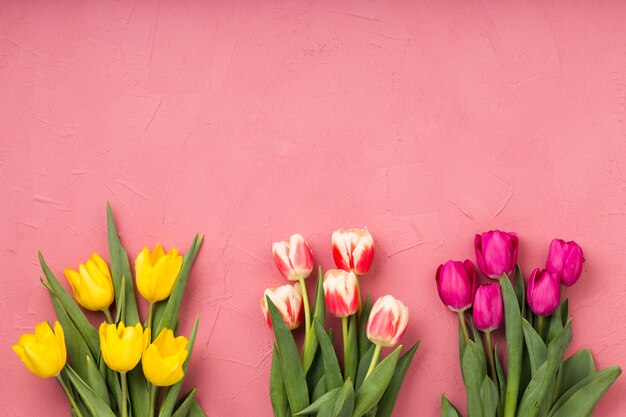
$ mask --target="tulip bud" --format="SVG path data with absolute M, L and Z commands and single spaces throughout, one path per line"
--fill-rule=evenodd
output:
M 98 255 L 94 253 L 86 263 L 79 265 L 78 272 L 74 270 L 68 269 L 64 270 L 65 275 L 72 289 L 75 299 L 85 308 L 92 311 L 98 311 L 107 309 L 113 301 L 114 297 L 114 290 L 110 271 L 108 266 L 104 260 Z
M 567 242 L 560 239 L 554 239 L 551 243 L 546 263 L 546 269 L 559 275 L 561 284 L 568 287 L 576 283 L 582 272 L 583 262 L 585 261 L 581 247 L 573 241 Z
M 270 328 L 272 328 L 272 324 L 269 310 L 266 298 L 268 296 L 280 312 L 287 327 L 291 330 L 295 329 L 301 325 L 304 319 L 304 315 L 302 291 L 299 282 L 292 285 L 287 284 L 277 288 L 266 289 L 261 300 L 261 307 L 267 323 Z
M 469 259 L 463 262 L 457 261 L 449 261 L 439 266 L 436 273 L 437 290 L 442 301 L 451 311 L 460 312 L 467 310 L 472 304 L 477 284 L 475 266 Z
M 515 269 L 517 262 L 519 240 L 516 233 L 495 230 L 476 235 L 474 243 L 477 264 L 482 273 L 493 279 L 499 278 L 504 274 L 511 275 Z
M 175 248 L 166 253 L 164 251 L 160 244 L 157 244 L 152 253 L 145 246 L 135 260 L 135 268 L 137 288 L 143 297 L 151 303 L 157 302 L 169 297 L 182 266 L 182 256 L 178 255 L 178 250 Z
M 559 278 L 556 273 L 552 273 L 545 269 L 541 270 L 537 268 L 532 273 L 529 280 L 527 292 L 527 302 L 532 312 L 541 316 L 551 316 L 556 310 L 560 301 L 560 287 Z
M 184 376 L 183 366 L 188 354 L 187 350 L 188 340 L 182 336 L 174 337 L 173 331 L 169 329 L 163 329 L 159 335 L 147 348 L 143 353 L 142 358 L 142 366 L 145 377 L 148 381 L 157 386 L 170 386 L 175 384 L 181 380 Z
M 298 234 L 294 234 L 290 238 L 289 242 L 284 241 L 274 242 L 272 246 L 272 251 L 276 265 L 283 276 L 289 280 L 293 281 L 297 281 L 301 279 L 306 279 L 310 274 L 313 268 L 313 257 L 312 252 L 302 235 Z
M 498 328 L 502 325 L 503 317 L 503 304 L 500 286 L 496 283 L 480 285 L 475 294 L 473 309 L 472 313 L 474 325 L 480 330 L 485 332 L 489 332 Z
M 18 343 L 12 346 L 12 348 L 26 366 L 32 373 L 41 378 L 45 378 L 57 376 L 66 364 L 67 356 L 63 328 L 57 320 L 54 324 L 54 333 L 48 323 L 44 321 L 36 325 L 34 334 L 23 334 L 19 339 Z
M 333 257 L 337 268 L 347 271 L 351 271 L 358 275 L 364 274 L 368 272 L 372 264 L 374 253 L 374 243 L 373 238 L 367 228 L 361 229 L 337 229 L 332 235 Z
M 377 345 L 384 347 L 390 347 L 396 345 L 404 334 L 407 327 L 409 315 L 408 308 L 399 300 L 390 295 L 386 295 L 378 299 L 373 306 L 367 323 L 366 332 L 370 341 Z
M 117 325 L 103 322 L 99 329 L 100 347 L 103 359 L 110 369 L 123 373 L 132 370 L 138 363 L 141 358 L 142 354 L 150 341 L 150 328 L 143 330 L 142 326 L 139 322 L 134 326 L 126 327 L 122 321 Z
M 349 272 L 337 269 L 331 269 L 326 272 L 323 283 L 326 305 L 329 311 L 337 317 L 347 317 L 353 314 L 358 310 L 359 302 L 359 293 L 356 276 L 353 272 Z

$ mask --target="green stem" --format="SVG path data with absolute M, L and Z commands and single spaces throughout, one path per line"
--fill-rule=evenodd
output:
M 148 311 L 148 315 L 146 323 L 144 327 L 152 329 L 152 324 L 154 308 L 155 303 L 150 301 Z M 158 335 L 152 335 L 155 337 Z
M 359 275 L 355 273 L 356 281 L 356 285 L 358 293 L 358 311 L 357 309 L 358 316 L 356 317 L 360 318 L 361 317 L 362 309 L 362 300 L 360 286 Z
M 538 315 L 537 326 L 537 331 L 540 337 L 543 339 L 544 321 L 544 317 L 540 315 Z
M 120 372 L 121 380 L 122 402 L 121 406 L 122 408 L 121 413 L 121 417 L 128 417 L 127 402 L 127 383 L 126 372 Z
M 310 317 L 310 310 L 308 296 L 306 288 L 305 280 L 301 277 L 299 280 L 301 287 L 304 306 L 305 314 L 305 337 L 309 334 L 311 322 Z
M 497 378 L 496 373 L 494 358 L 491 340 L 491 331 L 485 331 L 486 343 L 486 351 L 488 359 L 489 369 L 490 375 L 493 382 L 497 384 L 498 382 Z
M 59 374 L 56 378 L 69 399 L 71 405 L 75 412 L 77 417 L 83 417 L 83 416 L 76 402 L 75 401 L 74 397 L 69 390 L 69 389 Z
M 155 414 L 156 402 L 157 386 L 153 384 L 149 384 L 151 385 L 150 396 L 149 408 L 149 412 L 148 416 L 150 417 L 154 417 Z
M 378 361 L 382 347 L 381 345 L 376 345 L 375 350 L 372 357 L 365 379 L 371 374 L 375 367 Z
M 465 319 L 465 311 L 458 311 L 459 321 L 461 325 L 461 329 L 463 334 L 464 340 L 466 344 L 469 342 L 469 335 Z
M 348 348 L 348 317 L 343 317 L 341 318 L 342 322 L 343 340 L 344 354 L 344 374 L 346 374 L 346 380 L 347 378 L 347 367 L 349 351 Z
M 104 309 L 103 312 L 106 318 L 109 323 L 115 323 L 110 312 L 109 308 L 108 307 Z

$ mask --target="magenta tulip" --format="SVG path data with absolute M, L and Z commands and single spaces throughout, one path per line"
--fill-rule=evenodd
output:
M 541 316 L 550 316 L 555 312 L 560 302 L 560 286 L 559 277 L 557 273 L 550 272 L 545 269 L 541 270 L 537 268 L 532 273 L 528 282 L 527 297 L 528 304 L 532 312 Z
M 573 241 L 567 242 L 560 239 L 554 239 L 551 243 L 546 263 L 546 269 L 551 272 L 558 274 L 561 284 L 568 287 L 576 283 L 581 276 L 583 264 L 585 260 L 583 254 L 581 247 Z
M 469 259 L 463 262 L 450 260 L 438 267 L 436 274 L 436 282 L 439 295 L 443 303 L 451 310 L 457 312 L 461 312 L 466 310 L 472 306 L 477 283 L 475 268 L 474 264 Z
M 515 269 L 517 262 L 519 240 L 516 233 L 495 230 L 476 235 L 474 243 L 477 264 L 482 273 L 493 279 L 498 279 L 504 274 L 511 275 Z
M 486 332 L 490 332 L 498 328 L 502 325 L 503 317 L 503 304 L 500 286 L 495 283 L 479 285 L 474 298 L 473 311 L 472 310 L 474 325 L 480 330 Z

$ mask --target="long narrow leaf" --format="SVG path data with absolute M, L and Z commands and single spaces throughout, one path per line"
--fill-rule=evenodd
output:
M 305 340 L 305 345 L 303 349 L 303 356 L 302 361 L 305 374 L 308 374 L 310 368 L 311 368 L 317 352 L 319 343 L 318 340 L 315 327 L 311 326 L 309 333 Z M 324 297 L 322 266 L 318 267 L 318 274 L 314 305 L 313 314 L 313 320 L 318 320 L 322 325 L 325 321 L 326 315 L 325 295 Z
M 80 397 L 88 411 L 94 416 L 103 417 L 116 417 L 112 411 L 87 384 L 78 375 L 70 366 L 66 365 L 62 372 L 65 374 Z
M 276 417 L 289 417 L 289 405 L 285 389 L 285 387 L 280 366 L 280 359 L 275 343 L 273 349 L 272 362 L 270 376 L 270 398 L 274 415 Z
M 192 405 L 194 401 L 195 392 L 197 390 L 195 386 L 186 394 L 182 397 L 180 403 L 177 407 L 175 412 L 172 415 L 172 417 L 185 417 L 187 416 Z
M 325 373 L 325 381 L 328 390 L 341 387 L 344 383 L 341 373 L 338 361 L 332 343 L 328 337 L 321 324 L 315 320 L 313 325 L 316 329 L 324 363 Z
M 366 326 L 371 310 L 372 306 L 372 302 L 370 294 L 368 292 L 365 302 L 362 307 L 361 314 L 358 318 L 359 330 L 358 335 L 359 357 L 359 361 L 361 361 L 363 357 L 373 345 L 372 342 L 368 339 L 366 331 Z
M 516 413 L 520 382 L 522 358 L 523 346 L 523 337 L 521 325 L 521 314 L 517 298 L 510 281 L 505 274 L 500 281 L 501 283 L 505 316 L 506 338 L 508 366 L 508 373 L 504 406 L 504 417 L 514 417 Z
M 462 368 L 463 377 L 465 384 L 467 395 L 467 409 L 469 417 L 483 417 L 483 408 L 480 391 L 483 381 L 487 374 L 487 370 L 484 352 L 473 341 L 469 341 L 465 349 L 463 357 Z
M 391 380 L 383 396 L 379 402 L 376 417 L 390 417 L 396 402 L 403 381 L 417 349 L 420 343 L 419 339 L 399 360 Z
M 374 407 L 379 402 L 388 386 L 394 373 L 402 347 L 401 344 L 390 354 L 377 365 L 369 376 L 365 380 L 356 393 L 355 405 L 352 417 L 360 417 L 364 415 Z
M 522 324 L 526 346 L 529 355 L 531 370 L 531 374 L 534 376 L 537 370 L 547 359 L 548 350 L 545 344 L 539 335 L 528 321 L 522 318 Z

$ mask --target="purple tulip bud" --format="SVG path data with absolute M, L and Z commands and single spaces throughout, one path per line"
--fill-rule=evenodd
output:
M 585 261 L 581 247 L 573 241 L 567 242 L 560 239 L 554 239 L 551 243 L 546 263 L 546 269 L 551 272 L 559 274 L 561 284 L 568 287 L 576 283 L 582 272 L 583 262 Z
M 518 247 L 519 240 L 516 233 L 495 230 L 476 235 L 474 243 L 477 264 L 480 270 L 487 276 L 493 279 L 499 278 L 504 274 L 511 275 L 515 269 L 517 263 Z
M 502 325 L 503 317 L 503 304 L 500 286 L 496 283 L 492 283 L 479 286 L 474 297 L 473 314 L 474 325 L 481 331 L 489 332 L 498 328 Z
M 440 265 L 437 270 L 436 275 L 437 290 L 442 301 L 451 311 L 461 312 L 466 310 L 471 307 L 477 283 L 475 268 L 474 264 L 469 259 L 463 262 L 450 260 L 444 264 Z
M 537 268 L 532 273 L 529 280 L 527 291 L 527 301 L 529 306 L 533 313 L 543 316 L 551 316 L 556 310 L 560 301 L 560 284 L 558 274 L 552 273 L 545 269 L 541 270 Z

